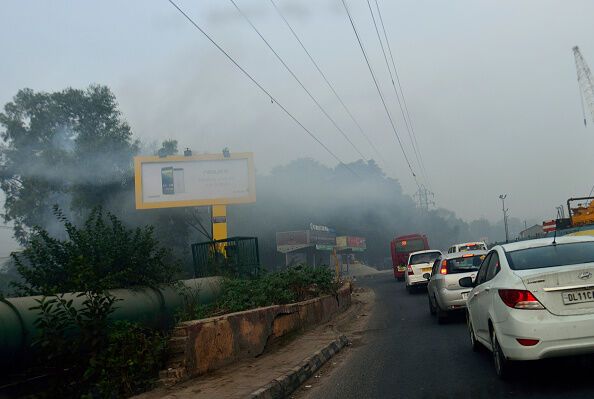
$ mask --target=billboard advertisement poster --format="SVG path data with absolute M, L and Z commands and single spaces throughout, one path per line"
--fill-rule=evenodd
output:
M 366 242 L 365 238 L 361 237 L 358 237 L 351 236 L 347 237 L 347 245 L 348 247 L 364 249 L 366 248 Z
M 221 154 L 210 154 L 193 156 L 149 157 L 134 157 L 136 209 L 143 209 L 234 204 L 255 202 L 255 178 L 253 158 L 253 153 L 236 153 L 226 157 Z
M 336 238 L 336 246 L 340 248 L 346 248 L 347 246 L 347 236 L 339 236 L 337 237 Z

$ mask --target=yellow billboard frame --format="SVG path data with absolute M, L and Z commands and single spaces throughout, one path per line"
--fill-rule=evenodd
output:
M 255 172 L 253 155 L 250 151 L 245 153 L 232 153 L 227 156 L 220 154 L 205 154 L 189 156 L 170 156 L 166 157 L 152 156 L 138 156 L 134 158 L 135 194 L 136 209 L 155 209 L 181 207 L 188 207 L 252 203 L 256 201 L 255 184 Z M 245 197 L 237 198 L 215 198 L 211 199 L 195 200 L 152 202 L 148 203 L 143 201 L 142 172 L 142 164 L 147 163 L 178 162 L 218 160 L 236 160 L 238 159 L 247 159 L 248 163 L 249 195 Z

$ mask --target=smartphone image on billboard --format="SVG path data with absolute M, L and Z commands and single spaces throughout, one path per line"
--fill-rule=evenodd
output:
M 174 167 L 165 167 L 161 169 L 162 185 L 162 193 L 165 195 L 171 195 L 175 194 L 174 181 Z
M 173 171 L 173 179 L 175 191 L 175 194 L 178 194 L 185 193 L 184 168 L 174 168 Z

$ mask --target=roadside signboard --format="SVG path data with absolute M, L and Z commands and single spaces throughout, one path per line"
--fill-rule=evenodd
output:
M 362 250 L 366 249 L 366 242 L 365 238 L 361 237 L 357 237 L 349 236 L 347 238 L 347 246 L 350 247 L 354 249 L 358 249 Z
M 254 165 L 252 153 L 233 153 L 226 157 L 222 154 L 211 154 L 191 156 L 174 156 L 168 157 L 144 156 L 134 157 L 136 209 L 144 209 L 233 204 L 256 202 Z
M 309 247 L 313 247 L 317 250 L 326 251 L 332 251 L 336 245 L 336 235 L 333 229 L 331 229 L 325 226 L 310 224 L 310 229 L 297 231 L 277 232 L 276 237 L 277 250 L 282 253 L 290 252 Z
M 544 221 L 543 224 L 543 231 L 546 232 L 552 232 L 556 230 L 556 220 L 552 220 L 548 221 Z
M 336 238 L 337 248 L 339 251 L 343 251 L 362 252 L 366 249 L 366 239 L 362 237 L 348 236 L 340 236 Z
M 303 231 L 298 231 L 276 232 L 276 238 L 277 250 L 282 253 L 290 252 L 308 247 L 312 244 L 309 243 L 308 231 L 302 230 Z
M 347 236 L 339 236 L 337 237 L 336 238 L 336 245 L 339 249 L 346 248 L 347 246 Z

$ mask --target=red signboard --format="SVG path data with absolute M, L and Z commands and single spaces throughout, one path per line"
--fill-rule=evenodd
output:
M 366 239 L 362 237 L 358 237 L 348 236 L 347 239 L 347 245 L 348 247 L 357 248 L 366 248 Z
M 556 230 L 556 220 L 552 220 L 548 221 L 544 221 L 543 224 L 543 231 L 546 232 L 551 232 Z

